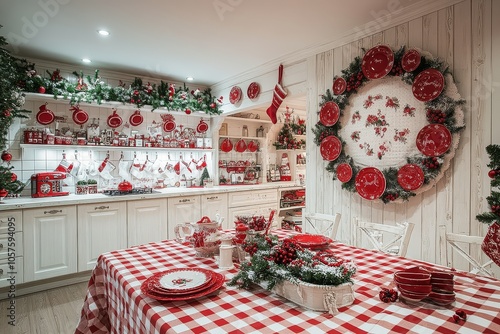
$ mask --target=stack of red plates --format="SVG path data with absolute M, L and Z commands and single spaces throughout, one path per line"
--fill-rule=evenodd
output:
M 141 292 L 145 295 L 156 300 L 167 301 L 185 301 L 203 297 L 208 295 L 217 293 L 224 283 L 225 276 L 210 270 L 198 268 L 177 268 L 158 273 L 146 279 L 141 286 Z
M 289 238 L 298 244 L 303 247 L 313 250 L 323 250 L 328 248 L 333 241 L 332 239 L 323 235 L 313 234 L 298 234 Z

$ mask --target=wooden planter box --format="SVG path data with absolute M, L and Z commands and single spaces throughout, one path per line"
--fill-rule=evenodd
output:
M 285 281 L 276 285 L 271 291 L 301 306 L 314 311 L 326 311 L 333 315 L 334 314 L 338 313 L 338 308 L 353 304 L 355 297 L 352 283 L 345 283 L 339 286 L 323 285 L 319 285 L 303 282 L 298 284 L 294 284 L 289 281 Z

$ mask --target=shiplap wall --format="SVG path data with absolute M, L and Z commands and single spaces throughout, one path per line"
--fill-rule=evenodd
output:
M 407 221 L 415 224 L 407 256 L 435 263 L 442 262 L 442 254 L 448 247 L 440 243 L 439 227 L 444 225 L 448 231 L 473 235 L 485 235 L 486 227 L 475 220 L 476 214 L 489 209 L 485 199 L 490 192 L 487 163 L 489 162 L 485 149 L 488 144 L 500 142 L 498 132 L 493 124 L 499 125 L 498 96 L 499 64 L 492 61 L 500 55 L 498 36 L 499 24 L 493 21 L 494 13 L 499 13 L 500 2 L 487 0 L 468 0 L 425 15 L 321 53 L 307 59 L 308 111 L 307 124 L 314 125 L 318 120 L 317 112 L 321 94 L 331 87 L 334 75 L 350 64 L 355 57 L 363 55 L 363 50 L 378 44 L 386 44 L 397 50 L 402 45 L 421 48 L 446 61 L 449 65 L 461 95 L 467 101 L 464 108 L 466 127 L 461 134 L 460 144 L 450 167 L 436 186 L 404 203 L 385 204 L 362 199 L 359 195 L 342 190 L 340 181 L 332 181 L 332 175 L 325 171 L 326 164 L 321 157 L 319 150 L 314 144 L 308 145 L 307 184 L 306 206 L 308 211 L 328 213 L 341 213 L 342 217 L 338 238 L 349 243 L 352 233 L 352 218 L 357 217 L 363 220 L 393 224 L 397 222 Z M 448 248 L 448 263 L 442 263 L 456 268 L 467 269 L 467 263 Z M 313 143 L 313 133 L 308 131 L 307 143 Z M 481 255 L 481 251 L 476 248 L 470 252 Z M 499 277 L 500 269 L 495 266 L 495 274 Z

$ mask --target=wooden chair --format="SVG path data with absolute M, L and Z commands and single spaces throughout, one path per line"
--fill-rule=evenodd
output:
M 305 232 L 324 235 L 334 240 L 335 240 L 336 235 L 339 227 L 341 216 L 339 212 L 334 215 L 319 213 L 309 213 L 304 210 L 302 216 L 303 220 L 302 224 Z
M 474 245 L 480 247 L 482 243 L 484 238 L 480 236 L 473 236 L 462 234 L 451 233 L 446 231 L 444 225 L 440 228 L 442 229 L 441 236 L 445 235 L 444 236 L 446 243 L 444 243 L 445 249 L 443 252 L 447 264 L 448 260 L 448 253 L 446 250 L 446 244 L 448 244 L 462 256 L 471 266 L 473 268 L 470 272 L 474 274 L 477 274 L 485 276 L 494 276 L 491 270 L 485 267 L 487 267 L 494 263 L 490 260 L 482 264 L 480 260 L 472 257 L 459 243 L 469 245 L 467 246 Z
M 353 222 L 354 230 L 353 234 L 354 240 L 354 245 L 361 246 L 362 234 L 365 235 L 376 250 L 386 253 L 399 256 L 404 256 L 406 255 L 410 239 L 414 224 L 406 222 L 393 225 L 359 221 L 357 218 L 353 218 Z M 385 234 L 389 234 L 393 237 L 387 242 L 383 242 Z

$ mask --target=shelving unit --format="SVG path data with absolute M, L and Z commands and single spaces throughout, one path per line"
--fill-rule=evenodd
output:
M 19 144 L 22 149 L 46 150 L 48 149 L 63 150 L 67 149 L 69 150 L 80 149 L 106 151 L 139 151 L 143 152 L 148 151 L 159 151 L 186 152 L 213 152 L 215 149 L 189 148 L 176 148 L 154 147 L 142 147 L 120 146 L 90 145 L 59 145 L 37 144 Z
M 305 206 L 305 187 L 299 186 L 298 187 L 286 188 L 282 188 L 278 189 L 279 208 L 277 215 L 281 221 L 281 227 L 287 229 L 295 229 L 295 227 L 301 225 L 302 219 L 302 210 Z

